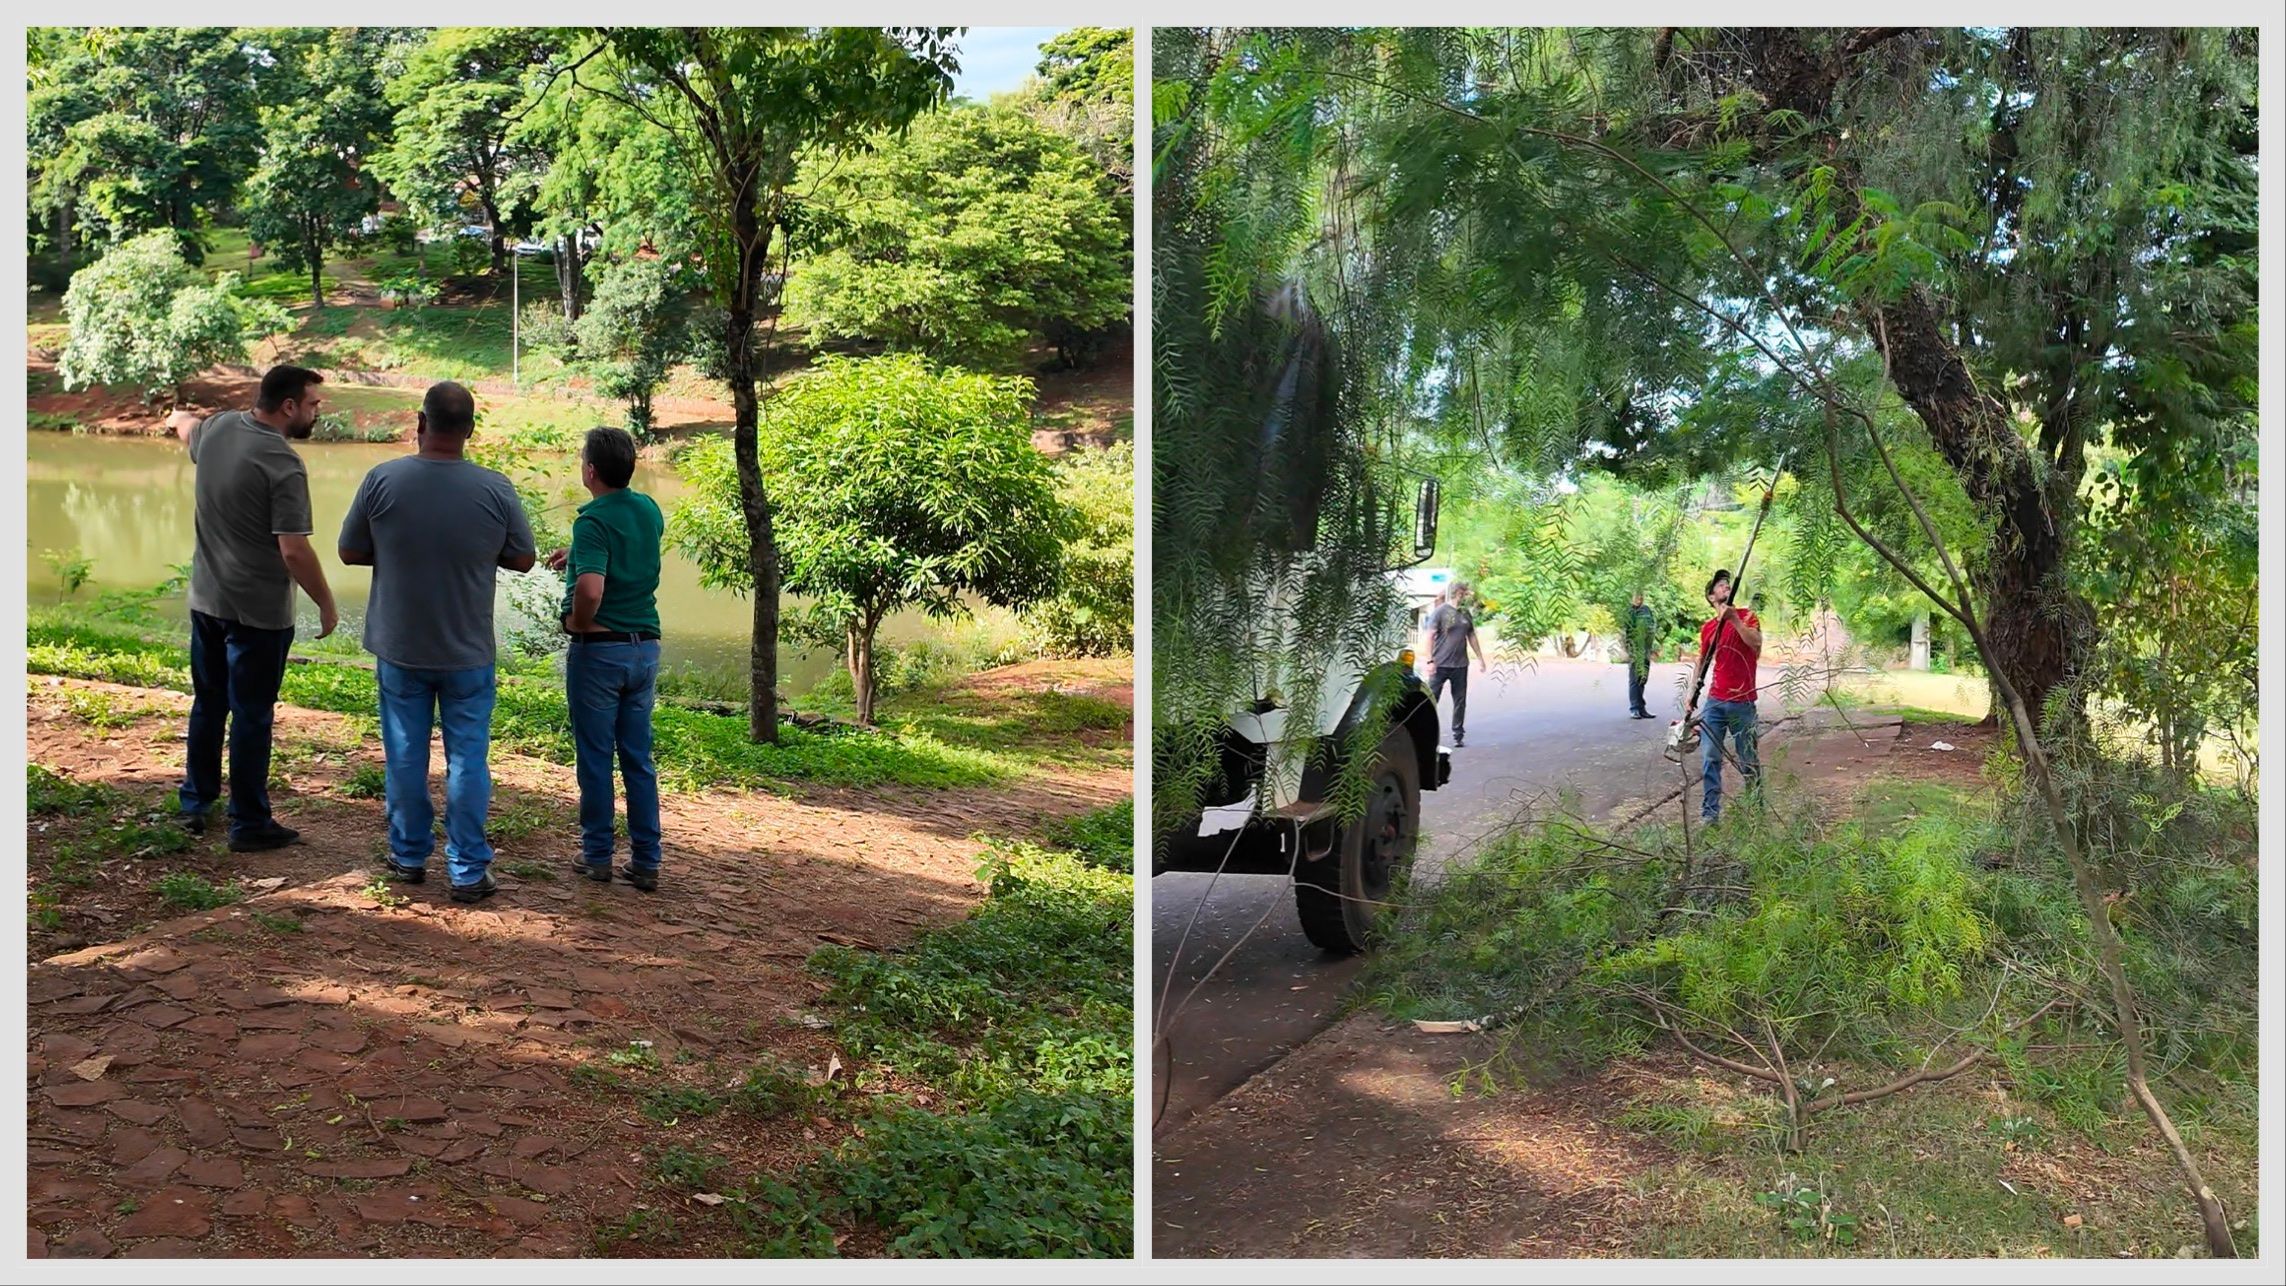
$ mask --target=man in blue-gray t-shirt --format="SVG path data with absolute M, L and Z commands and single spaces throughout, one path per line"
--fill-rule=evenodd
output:
M 464 458 L 475 415 L 473 396 L 457 383 L 443 382 L 429 388 L 416 422 L 417 454 L 382 463 L 367 474 L 345 517 L 338 545 L 342 562 L 374 568 L 364 627 L 364 647 L 376 657 L 392 877 L 420 883 L 433 845 L 434 808 L 428 780 L 430 736 L 441 721 L 446 759 L 446 860 L 454 902 L 475 902 L 495 892 L 485 831 L 491 787 L 487 763 L 490 723 L 496 697 L 494 607 L 498 570 L 529 571 L 537 559 L 533 535 L 514 485 L 504 476 Z

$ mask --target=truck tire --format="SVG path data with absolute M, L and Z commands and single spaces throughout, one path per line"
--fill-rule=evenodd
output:
M 1384 906 L 1397 873 L 1411 861 L 1419 833 L 1420 805 L 1419 757 L 1409 733 L 1401 725 L 1388 731 L 1368 768 L 1368 796 L 1364 815 L 1340 828 L 1331 853 L 1296 872 L 1296 905 L 1306 938 L 1321 949 L 1340 954 L 1355 954 L 1367 950 L 1388 907 Z

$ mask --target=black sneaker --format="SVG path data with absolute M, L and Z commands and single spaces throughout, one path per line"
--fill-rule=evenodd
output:
M 655 892 L 658 885 L 658 874 L 656 868 L 642 869 L 629 865 L 618 867 L 617 874 L 619 878 L 644 892 Z
M 479 882 L 472 885 L 453 885 L 450 892 L 450 899 L 457 903 L 475 903 L 491 896 L 497 891 L 497 884 L 488 869 Z
M 399 883 L 417 884 L 425 882 L 425 866 L 415 866 L 402 864 L 392 859 L 386 859 L 384 865 L 388 878 Z
M 240 835 L 233 835 L 228 846 L 231 852 L 254 852 L 269 851 L 300 843 L 300 835 L 298 831 L 280 825 L 273 821 L 263 828 Z
M 178 823 L 185 832 L 195 837 L 202 837 L 206 835 L 208 827 L 207 815 L 203 811 L 194 813 L 187 812 L 178 814 Z
M 571 864 L 573 871 L 580 877 L 596 882 L 609 883 L 613 877 L 612 867 L 608 864 L 594 864 L 581 859 L 574 859 Z

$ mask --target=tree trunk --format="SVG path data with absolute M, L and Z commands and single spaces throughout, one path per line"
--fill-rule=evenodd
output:
M 310 264 L 313 311 L 321 310 L 324 305 L 322 282 L 322 247 L 311 245 L 305 247 L 307 258 Z
M 753 612 L 750 657 L 750 738 L 758 743 L 777 742 L 777 656 L 780 578 L 771 507 L 758 460 L 758 403 L 752 334 L 756 318 L 754 302 L 767 256 L 767 233 L 760 230 L 761 220 L 748 199 L 734 202 L 733 227 L 739 274 L 730 301 L 725 332 L 729 381 L 734 403 L 734 441 L 742 512 L 748 529 L 748 559 L 753 588 Z
M 1933 298 L 1917 289 L 1901 298 L 1871 307 L 1865 314 L 1866 329 L 1887 360 L 1893 385 L 1925 425 L 1931 439 L 1975 503 L 1998 520 L 1992 545 L 1973 575 L 1995 664 L 2005 673 L 2036 723 L 2044 716 L 2051 693 L 2068 683 L 2088 653 L 2094 627 L 2091 609 L 2066 586 L 2065 567 L 2073 540 L 2075 470 L 2045 470 L 2004 406 L 1977 387 L 1969 369 L 1944 332 L 1941 311 Z M 1992 719 L 2002 714 L 1996 698 Z
M 563 234 L 559 239 L 556 260 L 556 269 L 563 312 L 566 322 L 576 322 L 581 316 L 583 305 L 581 296 L 584 283 L 584 262 L 581 256 L 577 232 Z
M 847 637 L 847 661 L 855 695 L 857 721 L 863 726 L 870 727 L 874 724 L 875 696 L 874 641 L 879 619 L 867 612 L 851 625 Z

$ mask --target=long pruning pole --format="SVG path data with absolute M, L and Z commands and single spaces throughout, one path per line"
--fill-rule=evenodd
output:
M 1695 710 L 1712 668 L 1712 659 L 1720 647 L 1730 623 L 1731 613 L 1727 612 L 1718 618 L 1714 636 L 1709 647 L 1704 650 L 1683 719 L 1674 727 L 1678 730 L 1670 740 L 1670 748 L 1679 749 L 1688 738 L 1696 720 Z M 1744 585 L 1744 575 L 1759 535 L 1759 530 L 1771 509 L 1776 485 L 1782 473 L 1788 453 L 1781 453 L 1774 466 L 1746 546 L 1732 580 L 1730 606 L 1735 611 Z

